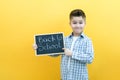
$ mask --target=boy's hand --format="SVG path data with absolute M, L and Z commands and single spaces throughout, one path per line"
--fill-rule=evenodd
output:
M 65 55 L 70 56 L 72 56 L 72 51 L 66 48 L 61 48 L 64 50 L 65 54 Z
M 35 51 L 38 47 L 37 44 L 33 44 L 33 48 Z

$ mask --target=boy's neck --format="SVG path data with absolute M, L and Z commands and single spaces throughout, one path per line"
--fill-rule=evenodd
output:
M 73 36 L 77 37 L 80 36 L 82 32 L 80 33 L 74 33 L 73 31 Z

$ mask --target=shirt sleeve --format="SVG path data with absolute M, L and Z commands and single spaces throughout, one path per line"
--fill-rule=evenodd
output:
M 78 60 L 83 63 L 92 63 L 94 57 L 94 53 L 93 46 L 91 39 L 90 38 L 87 42 L 86 47 L 86 51 L 85 52 L 79 51 L 73 51 L 72 54 L 72 58 Z

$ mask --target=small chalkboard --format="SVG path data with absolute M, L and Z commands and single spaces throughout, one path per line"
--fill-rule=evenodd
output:
M 64 48 L 64 39 L 63 32 L 58 32 L 60 33 L 55 33 L 41 34 L 34 35 L 34 38 L 35 42 L 38 47 L 35 51 L 35 52 L 37 56 L 40 55 L 48 55 L 59 54 L 63 54 L 64 51 L 61 49 Z

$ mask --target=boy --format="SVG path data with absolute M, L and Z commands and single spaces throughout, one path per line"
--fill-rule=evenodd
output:
M 84 12 L 80 9 L 77 9 L 73 10 L 70 14 L 69 19 L 70 17 L 70 25 L 72 29 L 73 30 L 71 34 L 64 39 L 65 41 L 65 48 L 63 48 L 65 54 L 62 55 L 61 60 L 61 76 L 62 80 L 88 80 L 88 75 L 87 64 L 92 62 L 94 57 L 94 52 L 92 43 L 91 39 L 86 36 L 83 32 L 86 22 L 86 16 Z M 34 49 L 37 49 L 37 45 L 33 45 Z

